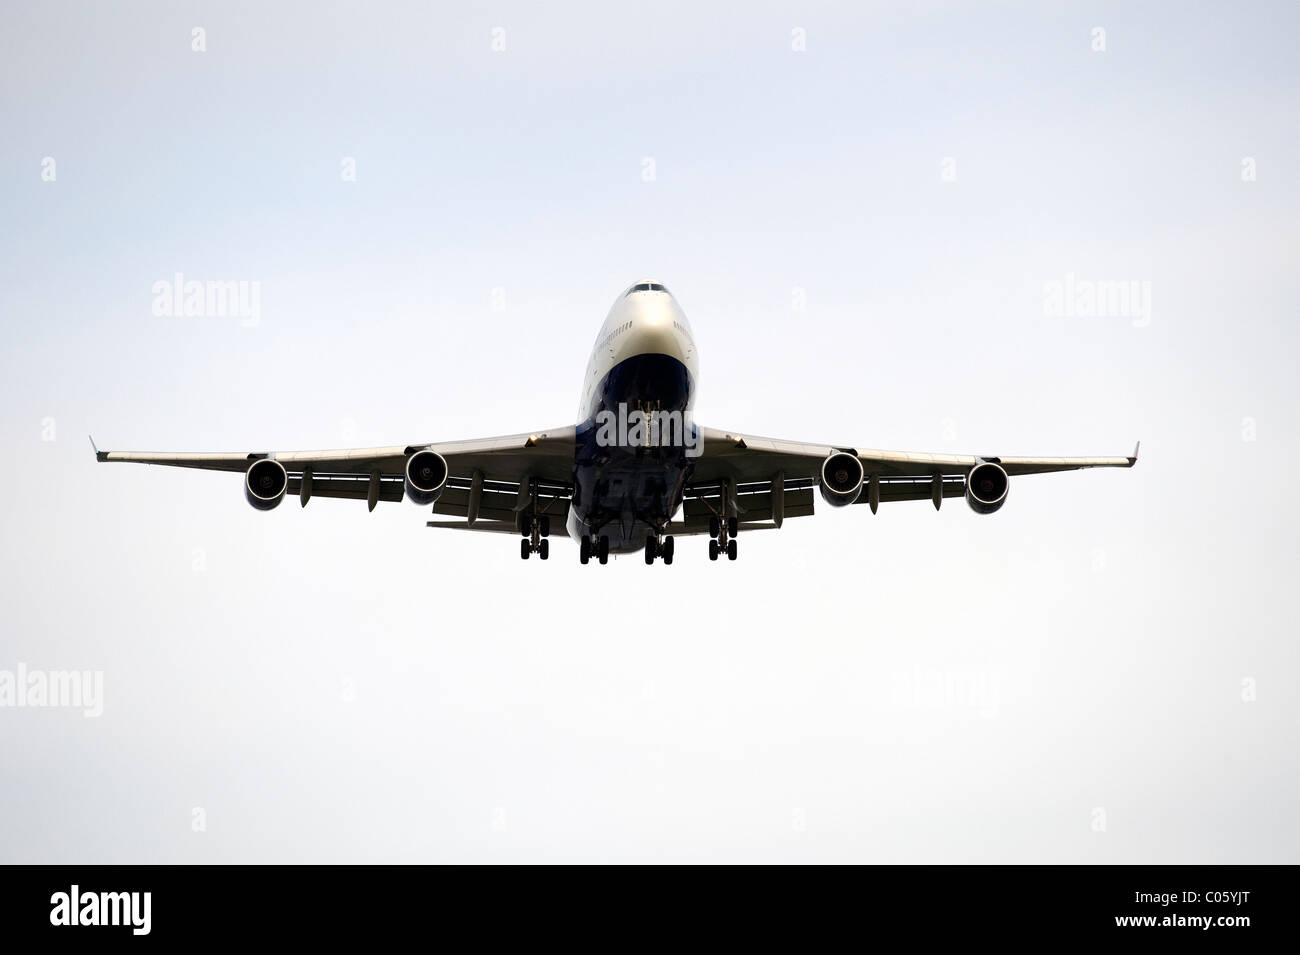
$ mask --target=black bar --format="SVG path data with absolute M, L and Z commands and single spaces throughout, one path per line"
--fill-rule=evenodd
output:
M 804 872 L 661 873 L 640 871 L 592 881 L 586 873 L 573 873 L 574 887 L 563 891 L 565 876 L 525 874 L 515 887 L 496 884 L 511 876 L 494 872 L 491 886 L 480 884 L 478 874 L 418 867 L 244 866 L 170 867 L 9 867 L 9 885 L 0 908 L 6 942 L 75 940 L 80 942 L 161 940 L 165 944 L 184 942 L 304 941 L 374 943 L 408 936 L 451 943 L 463 933 L 495 941 L 513 929 L 534 941 L 598 938 L 617 948 L 650 934 L 680 939 L 720 934 L 733 942 L 747 937 L 817 949 L 834 936 L 869 945 L 890 937 L 928 949 L 938 939 L 973 947 L 1005 940 L 1064 942 L 1104 940 L 1144 946 L 1213 940 L 1215 947 L 1293 937 L 1292 869 L 1237 866 L 1133 867 L 1040 866 L 838 868 L 809 876 Z M 118 915 L 119 925 L 51 924 L 69 921 L 74 884 L 84 918 Z M 148 892 L 148 933 L 142 931 Z

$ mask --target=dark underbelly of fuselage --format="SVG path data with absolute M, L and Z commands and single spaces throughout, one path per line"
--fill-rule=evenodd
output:
M 608 536 L 612 553 L 643 548 L 646 536 L 660 533 L 681 503 L 683 489 L 692 468 L 691 433 L 681 429 L 692 428 L 687 411 L 690 406 L 693 384 L 685 364 L 667 355 L 638 355 L 620 362 L 598 383 L 585 418 L 577 427 L 573 481 L 574 487 L 569 526 L 572 535 Z M 646 446 L 635 426 L 638 412 L 661 415 L 657 446 Z M 678 429 L 668 423 L 671 419 L 681 424 Z

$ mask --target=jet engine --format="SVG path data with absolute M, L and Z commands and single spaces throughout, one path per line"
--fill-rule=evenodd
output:
M 245 497 L 253 507 L 262 510 L 269 510 L 278 506 L 284 497 L 288 484 L 288 474 L 283 465 L 274 459 L 266 458 L 255 461 L 246 472 Z
M 828 504 L 835 507 L 843 507 L 854 503 L 860 495 L 864 481 L 864 470 L 860 460 L 855 455 L 845 452 L 835 452 L 828 456 L 821 468 L 819 486 L 821 495 Z
M 1000 509 L 1006 500 L 1009 486 L 1009 479 L 1006 471 L 998 464 L 990 462 L 982 462 L 971 469 L 967 476 L 965 495 L 967 503 L 974 512 L 982 514 L 990 514 Z
M 428 505 L 434 503 L 440 496 L 445 486 L 448 475 L 448 467 L 444 458 L 439 454 L 431 450 L 423 450 L 412 454 L 406 461 L 404 482 L 405 492 L 408 499 L 419 505 Z

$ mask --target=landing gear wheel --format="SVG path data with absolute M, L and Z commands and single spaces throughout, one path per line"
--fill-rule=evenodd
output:
M 718 560 L 719 554 L 719 542 L 715 539 L 711 539 L 709 542 L 709 558 L 712 562 Z
M 600 564 L 607 564 L 609 552 L 609 538 L 606 536 L 600 536 L 597 546 L 597 554 Z
M 592 555 L 592 542 L 589 536 L 584 535 L 580 541 L 580 563 L 586 565 L 589 561 Z
M 730 561 L 735 561 L 737 558 L 737 541 L 733 538 L 727 542 L 727 556 Z
M 540 519 L 540 533 L 541 537 L 545 538 L 549 537 L 550 531 L 550 516 L 542 516 Z
M 661 550 L 663 561 L 666 565 L 671 565 L 673 561 L 674 551 L 674 538 L 668 535 L 664 540 Z
M 523 515 L 520 520 L 520 530 L 523 537 L 531 537 L 532 525 L 532 518 L 527 515 Z
M 653 564 L 657 550 L 654 537 L 651 535 L 646 537 L 644 552 L 644 557 L 646 565 Z
M 727 517 L 727 522 L 728 536 L 734 538 L 738 532 L 738 520 L 736 516 Z
M 720 533 L 720 522 L 718 516 L 709 516 L 709 534 L 711 538 L 717 538 Z
M 538 546 L 538 551 L 540 559 L 544 561 L 549 559 L 549 541 L 546 539 L 542 539 Z
M 520 554 L 521 558 L 525 560 L 529 559 L 531 548 L 531 541 L 528 539 L 523 539 L 521 542 Z

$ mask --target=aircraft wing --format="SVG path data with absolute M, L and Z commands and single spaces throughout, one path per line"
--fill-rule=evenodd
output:
M 297 495 L 304 506 L 313 496 L 366 500 L 371 510 L 378 501 L 401 501 L 406 460 L 412 454 L 426 449 L 436 451 L 447 461 L 447 485 L 433 507 L 434 513 L 467 518 L 472 489 L 477 481 L 479 504 L 476 515 L 488 525 L 495 520 L 514 524 L 515 516 L 535 490 L 543 512 L 557 516 L 562 526 L 571 492 L 575 428 L 568 426 L 532 433 L 462 441 L 323 451 L 268 451 L 197 453 L 102 451 L 94 448 L 98 462 L 122 462 L 245 473 L 255 461 L 271 458 L 283 465 L 289 477 L 285 496 Z
M 962 475 L 982 460 L 998 463 L 1012 476 L 1099 467 L 1133 467 L 1138 455 L 1115 457 L 1034 457 L 983 455 L 964 455 L 893 451 L 801 443 L 701 427 L 703 450 L 693 473 L 698 481 L 717 480 L 725 476 L 738 481 L 770 480 L 777 471 L 784 471 L 787 477 L 817 477 L 822 462 L 832 453 L 842 450 L 855 454 L 862 462 L 867 473 L 877 473 L 882 477 L 919 478 L 929 479 L 935 474 Z
M 931 500 L 937 509 L 943 498 L 964 496 L 967 475 L 978 464 L 985 462 L 1001 465 L 1009 477 L 1099 467 L 1131 467 L 1137 462 L 1138 448 L 1131 456 L 1041 457 L 906 452 L 804 443 L 701 427 L 702 446 L 686 494 L 684 521 L 691 528 L 719 513 L 737 512 L 741 523 L 779 522 L 785 518 L 811 515 L 822 464 L 833 453 L 846 452 L 858 458 L 866 480 L 856 503 L 878 503 L 908 500 Z M 782 485 L 782 501 L 774 511 L 773 500 L 778 479 Z M 732 495 L 731 509 L 723 499 L 723 494 Z M 875 492 L 867 491 L 874 482 Z

